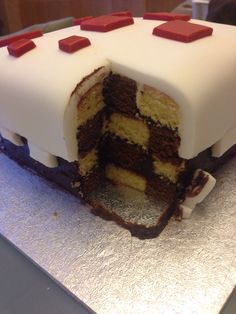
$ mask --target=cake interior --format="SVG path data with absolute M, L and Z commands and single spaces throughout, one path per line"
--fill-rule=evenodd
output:
M 178 131 L 180 119 L 180 112 L 178 104 L 168 96 L 163 93 L 148 86 L 141 86 L 133 80 L 118 74 L 110 73 L 102 83 L 97 83 L 91 87 L 78 103 L 78 130 L 77 134 L 78 146 L 78 171 L 85 186 L 82 190 L 85 197 L 89 191 L 87 181 L 97 171 L 111 181 L 117 184 L 122 184 L 166 201 L 172 199 L 176 193 L 176 185 L 185 169 L 185 161 L 178 156 L 178 149 L 180 142 Z M 92 191 L 94 184 L 90 181 L 90 191 Z

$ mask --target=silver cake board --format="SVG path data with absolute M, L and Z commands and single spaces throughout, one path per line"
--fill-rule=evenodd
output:
M 236 186 L 236 157 L 228 163 L 216 174 L 217 182 L 216 187 L 203 203 L 199 204 L 189 220 L 179 222 L 172 219 L 160 235 L 155 239 L 141 240 L 131 236 L 129 231 L 110 221 L 106 221 L 92 214 L 86 206 L 81 204 L 77 198 L 23 169 L 0 153 L 0 232 L 59 282 L 96 312 L 101 313 L 125 313 L 188 313 L 215 314 L 219 312 L 236 284 Z

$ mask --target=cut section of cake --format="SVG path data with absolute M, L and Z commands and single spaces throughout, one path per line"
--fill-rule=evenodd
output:
M 110 180 L 131 186 L 139 190 L 160 198 L 167 200 L 173 197 L 176 192 L 175 186 L 180 180 L 180 175 L 185 169 L 185 161 L 177 155 L 180 142 L 178 131 L 180 116 L 180 110 L 178 104 L 168 96 L 161 92 L 145 85 L 143 87 L 132 80 L 117 74 L 111 74 L 105 81 L 104 88 L 104 100 L 107 110 L 106 130 L 104 136 L 104 144 L 103 148 L 104 154 L 103 158 L 107 163 L 105 174 Z M 125 93 L 120 92 L 123 85 L 125 88 Z

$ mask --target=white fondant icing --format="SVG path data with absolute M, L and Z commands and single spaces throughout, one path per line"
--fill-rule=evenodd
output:
M 129 77 L 140 83 L 149 85 L 162 91 L 170 96 L 179 104 L 182 115 L 180 130 L 181 144 L 179 150 L 179 155 L 184 158 L 189 159 L 221 140 L 228 131 L 236 127 L 236 108 L 235 104 L 236 94 L 235 84 L 236 80 L 236 27 L 198 21 L 194 23 L 209 25 L 214 29 L 213 35 L 187 44 L 153 36 L 152 29 L 163 22 L 140 19 L 136 18 L 135 24 L 106 33 L 86 31 L 81 31 L 79 26 L 72 27 L 46 34 L 42 37 L 33 40 L 38 47 L 19 58 L 15 58 L 9 55 L 6 47 L 0 49 L 0 125 L 4 128 L 20 134 L 45 151 L 70 161 L 77 160 L 77 145 L 75 136 L 76 124 L 75 120 L 77 96 L 70 97 L 77 84 L 96 69 L 104 66 Z M 71 35 L 81 35 L 89 38 L 92 45 L 72 54 L 68 54 L 58 49 L 58 41 Z
M 17 146 L 23 146 L 24 144 L 21 138 L 21 136 L 15 133 L 3 128 L 0 128 L 0 132 L 1 136 Z
M 53 168 L 58 166 L 58 162 L 56 157 L 49 153 L 41 149 L 35 145 L 29 142 L 28 143 L 30 153 L 30 157 L 50 168 Z
M 236 143 L 236 128 L 230 130 L 225 134 L 223 138 L 219 140 L 216 144 L 213 145 L 212 150 L 212 156 L 215 157 L 220 157 L 231 147 Z
M 206 172 L 199 169 L 194 172 L 194 178 L 198 176 L 200 170 L 201 171 L 202 171 L 204 175 L 208 177 L 208 179 L 206 183 L 202 189 L 201 190 L 199 194 L 192 196 L 186 196 L 186 197 L 183 203 L 180 205 L 183 211 L 183 218 L 189 218 L 192 212 L 197 204 L 202 202 L 212 190 L 214 187 L 216 183 L 216 179 L 210 174 L 207 172 Z
M 190 218 L 192 213 L 194 209 L 195 208 L 191 208 L 186 206 L 182 204 L 181 203 L 180 207 L 182 211 L 182 219 L 188 219 Z
M 76 88 L 71 96 L 69 103 L 65 111 L 64 118 L 64 130 L 65 138 L 70 140 L 66 142 L 67 146 L 67 151 L 71 161 L 76 160 L 78 159 L 77 153 L 78 155 L 78 145 L 76 136 L 77 132 L 78 123 L 77 122 L 77 105 L 83 95 L 94 85 L 98 82 L 103 80 L 108 74 L 110 70 L 108 65 L 102 67 L 87 80 L 85 80 Z

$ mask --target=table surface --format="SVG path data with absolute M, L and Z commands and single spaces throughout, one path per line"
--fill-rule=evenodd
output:
M 96 314 L 73 295 L 63 286 L 52 278 L 48 274 L 4 237 L 0 233 L 0 304 L 1 314 L 54 314 Z
M 76 198 L 52 184 L 20 167 L 1 153 L 0 155 L 0 232 L 90 307 L 98 313 L 124 313 L 200 313 L 215 314 L 219 312 L 236 284 L 236 187 L 236 158 L 227 163 L 221 170 L 216 173 L 217 184 L 214 190 L 203 203 L 198 206 L 190 219 L 179 222 L 172 220 L 159 237 L 149 240 L 141 240 L 131 237 L 128 231 L 123 229 L 112 222 L 108 222 L 91 214 L 87 208 Z

